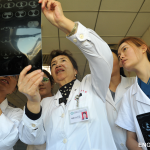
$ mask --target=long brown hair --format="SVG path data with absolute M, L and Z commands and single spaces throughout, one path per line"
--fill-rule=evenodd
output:
M 118 44 L 118 49 L 122 43 L 127 42 L 125 43 L 131 42 L 137 46 L 137 47 L 141 47 L 143 44 L 147 46 L 147 51 L 146 52 L 148 60 L 150 61 L 150 47 L 148 47 L 148 46 L 142 39 L 135 37 L 126 37 L 122 39 Z

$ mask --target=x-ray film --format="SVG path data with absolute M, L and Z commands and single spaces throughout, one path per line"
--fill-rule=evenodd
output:
M 24 67 L 30 64 L 32 65 L 32 68 L 30 72 L 37 69 L 42 69 L 42 49 L 41 28 L 41 6 L 38 2 L 38 0 L 0 0 L 0 76 L 15 75 L 21 74 L 20 73 Z

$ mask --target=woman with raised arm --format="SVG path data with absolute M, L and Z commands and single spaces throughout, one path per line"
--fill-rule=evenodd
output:
M 0 150 L 13 150 L 13 146 L 15 145 L 19 138 L 18 129 L 19 124 L 21 120 L 23 113 L 23 111 L 19 108 L 14 108 L 9 106 L 7 98 L 6 99 L 7 94 L 10 94 L 14 92 L 16 88 L 18 77 L 19 76 L 6 76 L 4 77 L 0 77 Z
M 118 56 L 120 60 L 121 64 L 126 70 L 130 71 L 134 71 L 137 75 L 135 83 L 132 85 L 124 95 L 121 106 L 118 113 L 118 117 L 116 121 L 116 124 L 120 127 L 126 130 L 127 130 L 127 139 L 126 143 L 129 150 L 147 150 L 147 143 L 149 143 L 150 142 L 149 137 L 149 131 L 150 124 L 149 120 L 150 116 L 149 114 L 150 110 L 150 61 L 150 50 L 144 41 L 143 42 L 140 38 L 132 37 L 126 37 L 120 41 L 118 51 Z
M 48 20 L 54 25 L 66 33 L 68 39 L 78 46 L 89 62 L 91 73 L 90 75 L 86 75 L 81 82 L 76 79 L 78 71 L 77 63 L 70 54 L 70 53 L 66 51 L 56 50 L 51 52 L 51 57 L 50 61 L 51 71 L 54 81 L 58 83 L 60 88 L 55 96 L 51 97 L 53 100 L 53 104 L 48 104 L 48 100 L 46 101 L 40 107 L 40 98 L 38 90 L 38 86 L 42 79 L 43 74 L 38 70 L 26 75 L 26 74 L 31 68 L 31 66 L 26 67 L 21 73 L 19 79 L 19 90 L 27 96 L 28 100 L 19 130 L 20 132 L 20 139 L 24 142 L 30 144 L 41 144 L 46 142 L 46 150 L 113 150 L 117 150 L 114 142 L 109 124 L 107 120 L 107 116 L 105 104 L 105 99 L 109 84 L 112 70 L 113 59 L 111 51 L 106 43 L 92 30 L 88 29 L 78 22 L 75 23 L 64 16 L 61 5 L 58 1 L 50 0 L 41 0 L 38 2 L 42 3 L 42 10 Z M 87 119 L 83 120 L 82 117 L 85 111 Z M 45 110 L 43 105 L 47 106 L 49 109 Z M 46 114 L 44 117 L 42 113 Z

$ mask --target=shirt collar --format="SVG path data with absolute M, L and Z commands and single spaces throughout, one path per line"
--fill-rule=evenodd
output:
M 7 97 L 0 105 L 0 107 L 3 113 L 5 111 L 8 105 Z

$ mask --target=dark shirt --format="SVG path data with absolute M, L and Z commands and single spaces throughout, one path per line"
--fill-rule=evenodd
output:
M 138 79 L 138 83 L 143 92 L 146 94 L 149 99 L 150 97 L 150 77 L 147 83 L 144 83 L 139 77 Z

